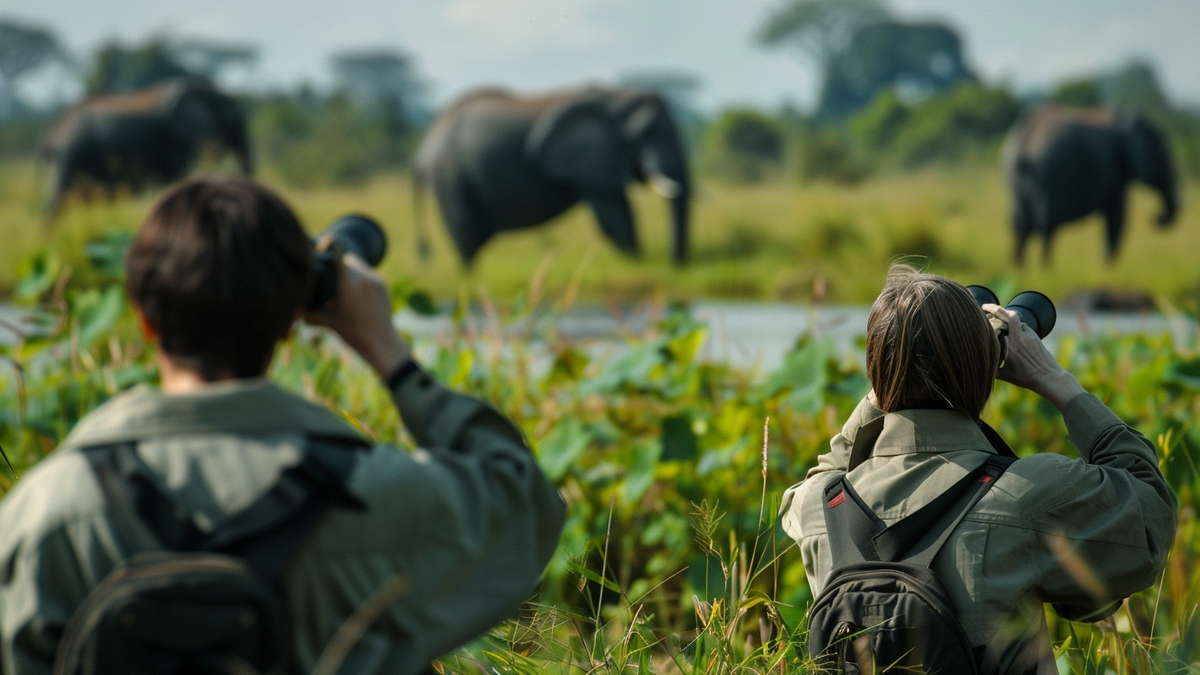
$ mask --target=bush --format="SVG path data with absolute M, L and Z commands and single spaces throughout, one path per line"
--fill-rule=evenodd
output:
M 911 105 L 904 103 L 894 91 L 886 91 L 877 96 L 869 107 L 851 120 L 849 127 L 853 138 L 858 146 L 906 166 L 922 165 L 937 160 L 953 160 L 961 158 L 973 149 L 993 143 L 1006 133 L 1021 112 L 1021 105 L 1006 89 L 986 87 L 969 81 L 948 92 L 930 97 Z
M 321 184 L 360 184 L 380 170 L 404 166 L 411 154 L 414 138 L 402 125 L 395 124 L 383 110 L 356 107 L 346 97 L 338 96 L 320 98 L 303 91 L 294 96 L 274 95 L 257 104 L 250 124 L 259 155 L 275 166 L 284 180 L 296 186 L 305 187 Z
M 718 176 L 738 182 L 759 182 L 777 173 L 781 169 L 784 155 L 784 136 L 781 126 L 777 120 L 753 110 L 737 109 L 724 111 L 706 130 L 702 144 L 705 158 L 704 163 L 710 172 Z

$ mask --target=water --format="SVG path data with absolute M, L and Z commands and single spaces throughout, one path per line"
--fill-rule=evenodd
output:
M 703 359 L 766 372 L 777 368 L 800 336 L 810 332 L 815 338 L 831 338 L 843 352 L 862 358 L 856 343 L 865 331 L 869 308 L 864 306 L 832 305 L 815 306 L 793 303 L 728 301 L 698 301 L 689 306 L 694 317 L 709 324 L 709 336 L 699 355 Z M 467 321 L 469 333 L 480 340 L 532 336 L 535 352 L 545 347 L 544 335 L 551 334 L 576 342 L 594 355 L 610 354 L 620 350 L 628 338 L 646 334 L 661 313 L 646 305 L 612 310 L 594 304 L 531 320 L 511 322 L 501 329 L 481 311 L 472 312 Z M 1169 316 L 1154 312 L 1081 312 L 1060 314 L 1055 330 L 1045 340 L 1053 351 L 1060 336 L 1084 334 L 1170 334 L 1177 345 L 1194 344 L 1198 325 L 1185 316 Z M 396 316 L 395 324 L 414 338 L 418 345 L 429 345 L 453 335 L 453 325 L 449 316 L 423 317 L 405 309 Z M 12 328 L 29 330 L 28 311 L 0 304 L 0 344 L 11 345 L 18 339 Z

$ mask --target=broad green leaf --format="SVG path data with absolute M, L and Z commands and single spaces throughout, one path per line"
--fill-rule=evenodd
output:
M 111 285 L 101 294 L 91 290 L 82 295 L 76 315 L 78 323 L 78 343 L 80 349 L 86 349 L 99 337 L 113 328 L 124 309 L 124 293 L 119 285 Z
M 133 240 L 133 233 L 126 231 L 113 231 L 105 234 L 100 240 L 91 242 L 85 245 L 84 250 L 92 266 L 106 276 L 116 280 L 124 276 L 124 261 L 126 253 Z
M 691 420 L 685 414 L 663 418 L 662 422 L 661 441 L 662 452 L 661 461 L 691 461 L 695 459 L 697 452 L 697 440 Z
M 569 417 L 560 421 L 546 437 L 536 444 L 538 462 L 547 477 L 556 482 L 564 477 L 572 465 L 580 456 L 592 440 L 592 434 L 577 417 Z
M 39 251 L 19 263 L 17 270 L 18 280 L 14 293 L 16 298 L 27 301 L 36 299 L 52 287 L 62 268 L 60 260 L 53 252 L 45 251 Z
M 625 482 L 625 496 L 627 501 L 636 502 L 644 495 L 646 491 L 654 482 L 656 467 L 663 449 L 662 445 L 658 441 L 650 440 L 635 444 L 631 449 L 629 457 L 629 466 Z

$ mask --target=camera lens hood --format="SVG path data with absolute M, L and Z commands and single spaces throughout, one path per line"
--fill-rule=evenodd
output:
M 371 218 L 360 214 L 348 214 L 337 219 L 324 231 L 336 240 L 344 252 L 354 254 L 373 267 L 378 265 L 386 253 L 387 247 L 386 235 L 378 223 Z
M 977 285 L 969 285 L 965 287 L 972 295 L 977 303 L 981 306 L 984 304 L 994 304 L 999 305 L 999 300 L 995 293 L 985 286 Z
M 1045 295 L 1036 291 L 1024 291 L 1016 296 L 1007 304 L 1006 308 L 1017 313 L 1025 324 L 1029 326 L 1041 338 L 1045 338 L 1054 328 L 1057 315 L 1053 302 Z

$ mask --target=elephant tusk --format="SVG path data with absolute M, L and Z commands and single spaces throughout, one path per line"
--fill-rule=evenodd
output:
M 683 190 L 681 183 L 662 174 L 655 174 L 649 177 L 649 181 L 653 189 L 664 198 L 670 199 L 674 199 L 680 196 Z

